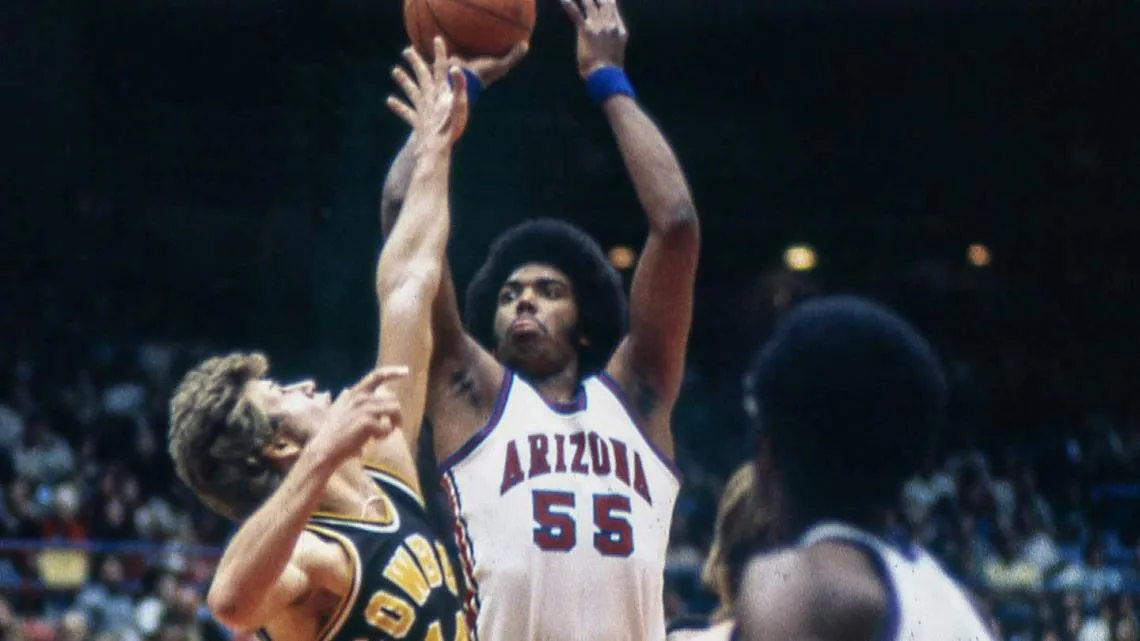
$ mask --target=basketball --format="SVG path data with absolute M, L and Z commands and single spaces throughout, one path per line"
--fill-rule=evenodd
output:
M 507 54 L 517 43 L 530 40 L 536 21 L 535 0 L 404 0 L 404 21 L 409 38 L 420 54 L 431 60 L 433 48 L 432 43 L 435 36 L 442 36 L 448 47 L 448 51 L 467 58 L 491 56 L 496 57 Z

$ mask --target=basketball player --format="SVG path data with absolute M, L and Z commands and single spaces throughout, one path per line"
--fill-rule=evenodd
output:
M 756 421 L 760 433 L 757 467 L 757 493 L 773 513 L 775 533 L 787 548 L 755 558 L 746 571 L 736 608 L 745 641 L 869 641 L 883 639 L 914 641 L 990 641 L 992 636 L 968 597 L 931 556 L 916 546 L 892 544 L 874 533 L 884 511 L 896 505 L 903 483 L 928 455 L 935 430 L 943 419 L 947 390 L 943 373 L 930 344 L 903 320 L 875 304 L 851 297 L 832 297 L 807 302 L 787 314 L 756 359 L 746 380 L 746 406 Z
M 663 570 L 674 501 L 681 483 L 673 463 L 671 415 L 681 387 L 699 245 L 697 216 L 683 172 L 664 137 L 638 103 L 622 69 L 627 33 L 614 0 L 588 0 L 581 6 L 569 0 L 563 4 L 577 30 L 578 71 L 607 116 L 649 222 L 649 234 L 633 277 L 629 318 L 621 282 L 595 241 L 570 224 L 547 220 L 522 224 L 498 238 L 467 292 L 467 330 L 463 329 L 453 284 L 445 276 L 434 311 L 435 350 L 430 374 L 427 414 L 434 429 L 433 443 L 456 519 L 461 560 L 469 588 L 467 606 L 479 638 L 550 641 L 587 639 L 637 641 L 664 640 Z M 386 183 L 382 211 L 386 228 L 399 210 L 408 164 L 404 150 L 394 163 Z
M 687 622 L 684 627 L 674 624 L 667 641 L 729 641 L 737 637 L 737 624 L 734 612 L 734 603 L 747 561 L 768 542 L 768 512 L 760 506 L 754 495 L 755 481 L 755 465 L 747 463 L 737 469 L 727 482 L 719 500 L 714 529 L 713 543 L 701 572 L 701 584 L 717 595 L 719 603 L 707 626 L 696 626 Z
M 431 348 L 430 306 L 438 288 L 449 225 L 448 184 L 451 147 L 466 126 L 465 78 L 458 68 L 450 68 L 440 40 L 432 69 L 413 50 L 406 53 L 415 81 L 401 70 L 395 75 L 411 105 L 389 98 L 389 106 L 416 129 L 415 164 L 405 213 L 382 252 L 376 270 L 381 319 L 379 363 L 406 363 L 406 371 L 382 367 L 332 402 L 328 394 L 317 394 L 311 382 L 284 388 L 266 377 L 267 364 L 263 356 L 236 354 L 204 362 L 184 377 L 171 403 L 170 451 L 180 477 L 212 508 L 242 524 L 220 562 L 207 600 L 215 616 L 229 627 L 278 641 L 393 639 L 466 641 L 469 637 L 455 572 L 443 545 L 427 525 L 423 499 L 417 483 L 412 444 L 399 429 L 401 423 L 419 425 L 422 418 Z

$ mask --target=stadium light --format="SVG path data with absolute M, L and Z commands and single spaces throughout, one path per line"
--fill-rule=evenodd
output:
M 815 250 L 807 245 L 792 245 L 785 250 L 784 255 L 784 263 L 791 271 L 810 271 L 816 266 L 817 258 Z
M 992 258 L 990 250 L 986 245 L 977 243 L 969 245 L 967 252 L 967 259 L 970 264 L 976 267 L 987 267 L 991 262 Z
M 630 247 L 624 246 L 615 246 L 609 250 L 608 256 L 611 263 L 619 270 L 628 270 L 634 263 L 636 256 L 635 252 Z

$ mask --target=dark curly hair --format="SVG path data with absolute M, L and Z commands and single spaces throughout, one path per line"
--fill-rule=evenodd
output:
M 603 369 L 626 331 L 627 315 L 627 301 L 620 276 L 606 258 L 600 246 L 580 228 L 562 221 L 550 219 L 536 219 L 519 224 L 499 236 L 491 246 L 487 259 L 475 275 L 466 292 L 466 324 L 471 335 L 487 349 L 495 349 L 494 320 L 499 290 L 511 273 L 527 263 L 542 263 L 552 265 L 567 275 L 571 282 L 579 312 L 578 333 L 589 338 L 589 343 L 579 351 L 579 371 L 583 376 Z
M 778 324 L 771 338 L 758 354 L 746 378 L 745 391 L 762 440 L 768 442 L 772 459 L 779 466 L 786 490 L 796 501 L 799 518 L 840 518 L 860 525 L 877 510 L 894 503 L 906 478 L 915 471 L 930 452 L 945 418 L 948 390 L 941 364 L 931 345 L 905 320 L 878 304 L 852 296 L 829 296 L 806 301 L 788 313 Z

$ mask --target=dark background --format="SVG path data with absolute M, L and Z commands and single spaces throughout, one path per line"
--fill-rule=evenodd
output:
M 946 332 L 1020 333 L 1057 324 L 1042 340 L 1080 340 L 1090 349 L 1112 330 L 1125 330 L 1135 256 L 1140 93 L 1132 90 L 1140 71 L 1137 6 L 979 9 L 947 3 L 814 3 L 809 10 L 767 2 L 626 2 L 632 38 L 628 66 L 642 98 L 675 144 L 698 197 L 705 238 L 693 360 L 718 363 L 758 339 L 750 309 L 758 272 L 778 265 L 784 244 L 811 241 L 822 253 L 818 281 L 828 288 L 856 287 L 886 296 L 904 280 L 937 299 L 923 305 L 932 316 L 953 315 Z M 369 267 L 376 253 L 376 198 L 388 162 L 401 143 L 404 128 L 381 104 L 404 38 L 397 3 L 249 2 L 236 3 L 39 2 L 6 3 L 3 123 L 3 294 L 18 282 L 28 300 L 6 300 L 6 336 L 55 340 L 105 334 L 199 339 L 264 347 L 298 370 L 315 363 L 297 350 L 324 347 L 324 374 L 342 379 L 367 366 L 375 338 Z M 463 284 L 494 234 L 527 216 L 560 216 L 579 222 L 606 244 L 639 244 L 646 229 L 611 138 L 574 75 L 571 33 L 557 5 L 542 1 L 530 58 L 480 103 L 456 161 L 454 264 Z M 1018 300 L 994 293 L 994 275 L 954 274 L 941 287 L 989 297 L 948 310 L 928 271 L 958 269 L 969 241 L 990 244 L 998 281 L 1016 284 Z M 1071 325 L 1089 313 L 1106 325 L 1093 332 Z M 1130 349 L 1126 339 L 1108 350 Z
M 674 423 L 686 485 L 678 505 L 670 551 L 669 613 L 706 612 L 714 603 L 695 583 L 722 481 L 749 453 L 739 405 L 739 376 L 747 357 L 790 303 L 817 292 L 856 291 L 889 302 L 936 343 L 954 385 L 953 422 L 937 462 L 954 494 L 901 527 L 928 546 L 992 608 L 1015 639 L 1039 639 L 1073 615 L 1079 626 L 1137 620 L 1140 572 L 1140 403 L 1133 391 L 1140 372 L 1136 333 L 1140 191 L 1140 6 L 1133 2 L 624 0 L 631 37 L 627 68 L 642 100 L 672 141 L 694 187 L 704 238 L 689 372 Z M 132 612 L 135 597 L 164 602 L 163 627 L 209 620 L 200 600 L 216 549 L 198 550 L 195 564 L 155 563 L 155 546 L 222 543 L 229 529 L 175 482 L 163 449 L 167 398 L 181 371 L 206 353 L 235 348 L 265 349 L 282 377 L 313 375 L 333 390 L 366 370 L 375 358 L 376 328 L 372 273 L 378 249 L 378 188 L 407 131 L 382 105 L 404 40 L 399 2 L 57 0 L 0 2 L 0 411 L 0 480 L 8 500 L 0 505 L 0 583 L 29 624 L 57 625 L 75 590 L 94 629 L 111 630 L 109 611 Z M 558 216 L 580 223 L 605 246 L 639 246 L 647 228 L 604 120 L 575 76 L 572 33 L 555 2 L 539 0 L 539 25 L 528 60 L 482 98 L 458 151 L 454 172 L 452 264 L 462 288 L 498 232 L 530 216 Z M 83 586 L 51 587 L 29 564 L 40 539 L 62 540 L 129 565 L 123 585 L 95 564 Z M 1060 552 L 1032 587 L 1002 582 L 1013 552 L 1041 550 L 1041 521 Z M 792 273 L 781 266 L 783 249 L 808 242 L 820 256 L 814 272 Z M 970 243 L 985 243 L 994 259 L 986 268 L 967 264 Z M 163 594 L 158 575 L 176 577 L 186 594 Z M 58 505 L 68 486 L 79 494 L 78 509 Z M 103 513 L 110 501 L 123 506 L 126 520 Z M 919 488 L 938 487 L 932 477 L 916 477 Z

